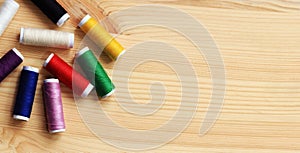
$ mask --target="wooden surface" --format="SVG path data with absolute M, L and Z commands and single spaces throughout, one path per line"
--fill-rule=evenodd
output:
M 300 52 L 300 2 L 296 0 L 186 0 L 98 0 L 97 4 L 107 15 L 129 7 L 144 4 L 161 4 L 181 9 L 199 20 L 208 30 L 215 40 L 224 59 L 227 83 L 224 105 L 221 115 L 212 129 L 204 136 L 198 136 L 199 130 L 208 106 L 211 92 L 211 81 L 208 66 L 203 57 L 188 41 L 175 38 L 167 36 L 171 33 L 165 29 L 146 27 L 125 31 L 118 39 L 125 47 L 129 47 L 138 42 L 151 39 L 162 40 L 174 44 L 183 51 L 196 68 L 201 92 L 199 108 L 189 127 L 178 137 L 169 143 L 151 151 L 158 152 L 299 152 L 300 148 Z M 52 76 L 42 69 L 31 118 L 28 123 L 14 121 L 11 116 L 18 79 L 22 67 L 21 66 L 0 84 L 0 117 L 0 152 L 126 152 L 103 142 L 91 133 L 80 118 L 70 90 L 62 84 L 64 110 L 67 127 L 67 132 L 56 135 L 50 135 L 46 130 L 44 111 L 41 93 L 41 83 L 43 79 Z M 147 89 L 151 80 L 165 81 L 168 92 L 166 99 L 166 105 L 171 107 L 164 107 L 156 114 L 145 119 L 128 114 L 121 109 L 113 97 L 102 102 L 102 106 L 115 122 L 130 129 L 152 129 L 168 120 L 171 113 L 176 111 L 176 107 L 180 101 L 178 94 L 180 87 L 173 72 L 168 67 L 160 66 L 159 70 L 154 69 L 156 63 L 146 63 L 137 68 L 130 79 L 130 86 L 132 95 L 138 103 L 150 99 Z M 76 36 L 75 48 L 70 51 L 57 49 L 23 46 L 18 43 L 19 27 L 31 27 L 57 29 L 29 0 L 17 0 L 21 7 L 13 21 L 0 39 L 0 56 L 13 47 L 17 48 L 25 55 L 26 61 L 21 65 L 29 65 L 41 68 L 44 60 L 52 51 L 71 63 L 78 46 L 85 34 L 74 26 L 73 22 L 68 22 L 61 30 L 75 32 Z M 113 63 L 108 63 L 107 56 L 102 56 L 101 60 L 109 73 L 113 70 Z M 158 74 L 164 77 L 150 77 Z M 125 22 L 118 25 L 126 26 Z M 145 124 L 140 124 L 141 120 Z

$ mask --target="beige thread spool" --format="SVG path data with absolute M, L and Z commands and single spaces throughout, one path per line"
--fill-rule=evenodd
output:
M 65 32 L 60 31 L 43 29 L 29 28 L 21 28 L 20 34 L 20 38 L 19 42 L 22 44 L 27 45 L 39 46 L 50 47 L 68 49 L 73 48 L 74 44 L 74 35 L 73 33 Z

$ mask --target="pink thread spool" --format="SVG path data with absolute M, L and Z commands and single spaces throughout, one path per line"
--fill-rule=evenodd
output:
M 62 100 L 61 95 L 61 91 L 59 81 L 58 79 L 45 79 L 44 82 L 43 91 L 45 108 L 46 112 L 47 121 L 48 129 L 49 133 L 57 133 L 64 132 L 65 130 L 65 124 L 63 110 Z

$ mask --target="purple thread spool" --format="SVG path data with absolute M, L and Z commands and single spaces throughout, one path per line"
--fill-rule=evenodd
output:
M 23 62 L 24 58 L 20 52 L 15 48 L 13 48 L 4 55 L 0 60 L 0 82 L 1 82 L 16 68 Z
M 44 105 L 45 103 L 47 121 L 48 129 L 49 133 L 57 133 L 64 132 L 65 130 L 65 124 L 63 110 L 62 100 L 61 95 L 61 91 L 59 81 L 58 79 L 47 79 L 45 80 L 44 81 L 43 91 L 44 97 Z

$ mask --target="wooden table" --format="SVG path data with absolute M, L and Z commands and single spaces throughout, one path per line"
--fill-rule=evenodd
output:
M 123 32 L 117 39 L 127 48 L 138 42 L 151 39 L 160 40 L 174 44 L 192 61 L 196 71 L 201 93 L 199 106 L 195 115 L 187 129 L 175 139 L 160 147 L 149 151 L 160 152 L 295 152 L 300 150 L 300 76 L 300 38 L 300 2 L 296 0 L 189 0 L 182 1 L 170 0 L 152 1 L 148 0 L 97 0 L 98 6 L 104 10 L 104 14 L 108 15 L 129 7 L 145 4 L 160 4 L 180 9 L 190 14 L 202 23 L 214 39 L 224 60 L 226 72 L 226 91 L 223 109 L 216 123 L 206 135 L 202 136 L 197 135 L 208 107 L 212 91 L 209 67 L 204 58 L 187 40 L 176 39 L 176 35 L 165 29 L 154 27 L 141 27 Z M 61 30 L 75 33 L 75 48 L 71 50 L 64 50 L 20 45 L 18 42 L 19 28 L 26 27 L 57 29 L 55 25 L 48 19 L 28 0 L 17 0 L 21 7 L 13 21 L 0 39 L 1 48 L 0 52 L 1 56 L 11 48 L 16 47 L 23 53 L 26 59 L 22 65 L 28 65 L 41 68 L 41 73 L 31 118 L 29 122 L 20 122 L 12 120 L 12 111 L 20 73 L 22 66 L 20 66 L 0 84 L 0 116 L 0 152 L 122 152 L 126 151 L 105 143 L 90 132 L 80 117 L 72 95 L 72 91 L 62 84 L 62 93 L 67 131 L 61 134 L 51 135 L 47 133 L 41 90 L 41 84 L 43 80 L 51 75 L 42 69 L 42 64 L 46 57 L 53 51 L 70 63 L 71 63 L 84 34 L 80 29 L 76 28 L 72 22 L 68 22 Z M 165 82 L 166 89 L 168 89 L 165 105 L 154 115 L 144 117 L 132 115 L 121 109 L 114 96 L 100 102 L 103 108 L 115 122 L 129 129 L 142 130 L 152 129 L 162 124 L 169 119 L 175 111 L 180 100 L 178 94 L 180 87 L 172 70 L 166 66 L 149 62 L 141 65 L 135 69 L 130 80 L 131 95 L 138 103 L 142 103 L 150 99 L 148 90 L 150 81 L 158 81 Z M 109 61 L 107 57 L 104 55 L 99 58 L 110 75 L 114 68 L 114 63 Z M 117 23 L 122 28 L 127 23 Z M 187 27 L 190 23 L 181 23 Z

